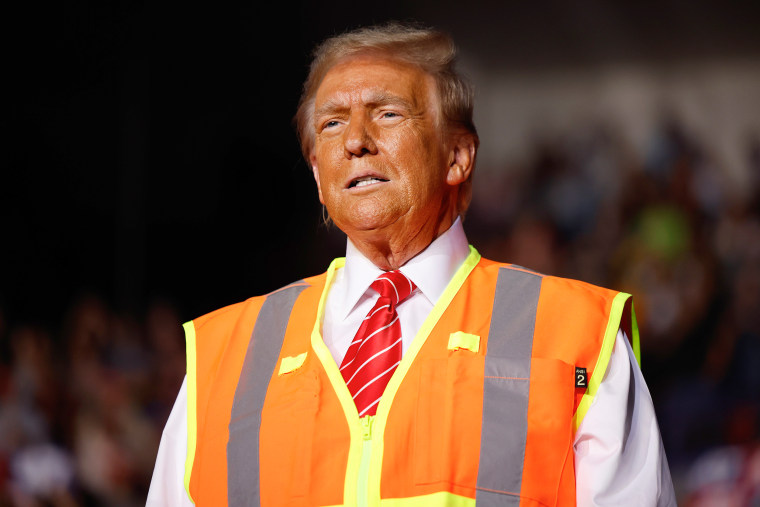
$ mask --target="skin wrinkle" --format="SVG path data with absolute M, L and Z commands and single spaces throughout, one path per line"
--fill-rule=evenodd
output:
M 365 55 L 340 61 L 328 71 L 317 91 L 314 107 L 316 138 L 310 158 L 321 201 L 338 227 L 346 233 L 359 250 L 381 269 L 396 269 L 425 248 L 451 225 L 456 217 L 459 187 L 469 176 L 474 161 L 475 143 L 473 136 L 440 127 L 440 105 L 434 78 L 416 66 L 382 57 Z M 367 176 L 388 180 L 359 187 L 348 188 L 352 181 Z
M 410 111 L 415 111 L 414 115 L 418 118 L 422 116 L 419 105 L 410 103 L 402 97 L 390 93 L 385 90 L 380 89 L 368 91 L 361 99 L 372 109 L 376 109 L 385 106 L 390 106 L 397 105 Z M 316 124 L 315 128 L 317 132 L 321 131 L 320 124 L 323 117 L 328 116 L 345 114 L 351 110 L 344 106 L 347 98 L 342 96 L 335 99 L 326 101 L 319 109 L 315 111 Z

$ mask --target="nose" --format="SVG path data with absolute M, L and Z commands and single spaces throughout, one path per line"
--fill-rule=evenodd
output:
M 377 153 L 377 147 L 371 134 L 368 129 L 368 120 L 364 114 L 356 113 L 350 117 L 348 125 L 344 132 L 344 153 L 346 158 L 361 157 L 368 154 L 373 155 Z

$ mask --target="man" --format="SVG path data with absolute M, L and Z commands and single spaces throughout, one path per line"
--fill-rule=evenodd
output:
M 304 155 L 312 167 L 320 199 L 333 222 L 348 235 L 346 258 L 334 261 L 326 273 L 212 313 L 185 325 L 188 343 L 188 374 L 162 438 L 148 505 L 326 505 L 641 505 L 674 505 L 673 490 L 651 402 L 628 339 L 639 345 L 629 295 L 489 261 L 468 245 L 460 220 L 468 205 L 478 139 L 472 120 L 472 91 L 454 69 L 454 46 L 446 34 L 391 24 L 357 31 L 327 40 L 316 51 L 297 116 Z

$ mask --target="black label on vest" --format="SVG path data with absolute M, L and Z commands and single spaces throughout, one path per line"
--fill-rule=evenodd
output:
M 575 370 L 575 386 L 578 387 L 583 387 L 583 388 L 587 387 L 587 372 L 586 368 L 576 367 Z

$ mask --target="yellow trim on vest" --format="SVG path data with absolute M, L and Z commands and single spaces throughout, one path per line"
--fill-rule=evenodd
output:
M 296 356 L 290 356 L 282 358 L 278 375 L 279 376 L 290 373 L 298 369 L 303 365 L 305 361 L 307 356 L 307 352 L 303 352 L 303 353 Z
M 475 353 L 479 352 L 480 336 L 459 331 L 456 332 L 451 334 L 448 343 L 448 349 L 451 350 L 465 349 Z
M 639 331 L 636 319 L 634 307 L 632 300 L 631 301 L 631 326 L 632 336 L 631 338 L 632 348 L 639 367 L 641 370 L 641 359 L 640 342 L 640 338 Z
M 447 286 L 410 345 L 396 371 L 390 381 L 379 404 L 372 426 L 371 451 L 368 482 L 366 485 L 367 499 L 359 499 L 357 495 L 359 476 L 365 441 L 359 416 L 355 404 L 336 363 L 324 342 L 321 333 L 325 302 L 337 270 L 344 267 L 346 258 L 336 258 L 327 269 L 325 284 L 318 307 L 316 320 L 311 337 L 311 345 L 317 357 L 321 362 L 342 407 L 349 425 L 350 443 L 344 486 L 343 505 L 366 505 L 373 507 L 380 505 L 380 479 L 382 471 L 383 445 L 383 436 L 388 414 L 394 397 L 404 377 L 429 334 L 481 257 L 475 248 L 470 245 L 470 253 Z M 413 502 L 408 505 L 451 505 L 456 507 L 474 505 L 474 499 L 468 499 L 473 503 L 459 503 L 461 497 L 447 493 L 436 494 L 406 499 L 388 500 L 386 502 Z M 427 501 L 433 498 L 443 502 L 431 504 Z
M 476 499 L 453 494 L 448 492 L 437 492 L 431 494 L 405 498 L 381 499 L 379 505 L 383 507 L 475 507 L 476 503 Z M 339 504 L 341 505 L 325 506 L 326 507 L 345 507 L 349 504 Z
M 356 406 L 336 363 L 322 337 L 321 330 L 324 314 L 325 302 L 337 270 L 344 267 L 346 258 L 335 258 L 327 270 L 325 283 L 318 307 L 316 320 L 311 335 L 311 346 L 320 361 L 338 399 L 348 422 L 350 440 L 348 457 L 345 475 L 343 505 L 357 505 L 357 480 L 360 468 L 363 444 L 363 434 Z
M 417 333 L 389 382 L 378 405 L 373 428 L 372 451 L 370 462 L 368 489 L 368 507 L 375 507 L 379 505 L 383 455 L 384 451 L 384 431 L 391 406 L 402 381 L 430 333 L 461 287 L 466 279 L 480 260 L 481 256 L 474 247 L 470 246 L 470 253 L 453 277 Z M 423 502 L 415 505 L 430 505 Z
M 393 507 L 474 507 L 476 504 L 476 499 L 453 494 L 448 492 L 436 492 L 436 493 L 414 497 L 394 499 L 385 499 L 381 500 L 380 505 L 384 507 L 386 506 Z
M 617 334 L 620 327 L 620 322 L 626 303 L 631 296 L 626 293 L 618 293 L 613 300 L 608 321 L 599 355 L 587 388 L 575 413 L 573 419 L 573 423 L 574 431 L 577 431 L 593 401 L 600 384 L 605 375 L 612 352 Z M 634 333 L 638 336 L 638 330 Z
M 195 503 L 190 492 L 190 482 L 192 469 L 196 450 L 197 432 L 197 409 L 196 411 L 197 397 L 196 334 L 193 320 L 183 324 L 186 340 L 187 362 L 186 387 L 187 403 L 187 450 L 185 462 L 184 483 L 184 487 L 191 502 Z

